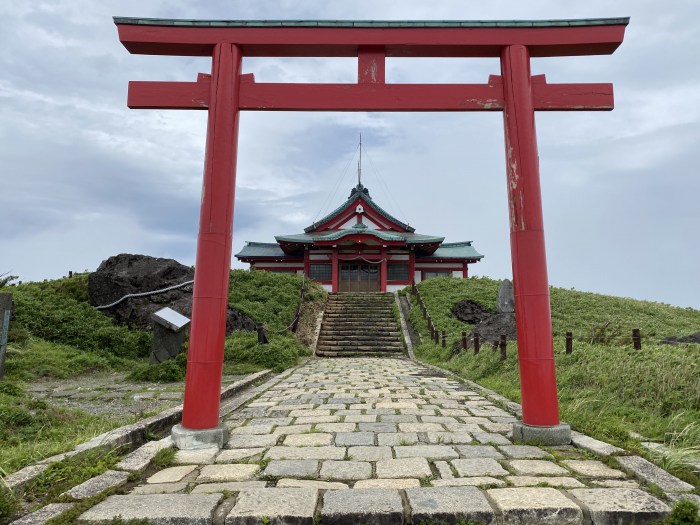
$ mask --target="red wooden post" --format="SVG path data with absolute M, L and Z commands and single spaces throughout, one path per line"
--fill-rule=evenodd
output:
M 182 426 L 189 429 L 211 429 L 219 426 L 219 407 L 230 271 L 239 114 L 238 101 L 238 88 L 242 54 L 238 45 L 216 44 L 213 52 L 204 176 L 196 259 L 192 314 Z
M 386 248 L 382 248 L 380 254 L 381 252 L 380 273 L 380 292 L 387 292 L 387 252 Z
M 547 274 L 534 111 L 529 49 L 522 45 L 512 45 L 502 48 L 501 59 L 505 103 L 504 116 L 506 157 L 511 246 L 521 387 L 523 418 L 524 425 L 543 427 L 560 424 L 557 398 L 548 283 Z
M 332 293 L 337 293 L 339 289 L 339 278 L 338 257 L 337 250 L 334 249 L 331 256 L 332 274 Z

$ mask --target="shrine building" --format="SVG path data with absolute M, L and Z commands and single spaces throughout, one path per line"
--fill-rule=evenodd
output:
M 236 256 L 242 262 L 250 263 L 252 270 L 303 274 L 321 283 L 325 289 L 331 292 L 390 292 L 432 277 L 443 276 L 468 278 L 468 266 L 484 257 L 474 249 L 471 241 L 444 243 L 444 237 L 416 233 L 414 228 L 396 219 L 381 208 L 371 197 L 367 188 L 359 182 L 345 202 L 329 214 L 306 228 L 303 233 L 275 236 L 277 243 L 248 242 Z

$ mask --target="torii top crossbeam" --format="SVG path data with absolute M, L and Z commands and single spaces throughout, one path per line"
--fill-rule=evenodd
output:
M 547 84 L 544 75 L 531 76 L 530 57 L 541 57 L 612 54 L 622 42 L 629 18 L 528 21 L 224 21 L 115 18 L 120 40 L 132 54 L 212 56 L 212 74 L 200 74 L 196 82 L 129 82 L 128 106 L 133 108 L 196 109 L 209 111 L 202 203 L 198 241 L 191 331 L 182 428 L 197 431 L 225 432 L 217 427 L 232 237 L 238 124 L 240 111 L 502 111 L 504 116 L 507 182 L 523 415 L 523 425 L 513 431 L 517 439 L 564 443 L 568 434 L 559 422 L 534 113 L 538 110 L 611 110 L 614 104 L 612 84 Z M 386 57 L 500 57 L 501 72 L 482 84 L 393 84 L 385 82 Z M 252 74 L 241 75 L 241 61 L 243 57 L 357 57 L 357 83 L 328 84 L 256 83 Z M 175 441 L 182 445 L 198 439 L 190 436 Z

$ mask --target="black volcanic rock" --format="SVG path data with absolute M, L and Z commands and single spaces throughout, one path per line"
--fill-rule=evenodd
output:
M 90 304 L 97 306 L 110 304 L 127 295 L 159 290 L 194 279 L 194 270 L 172 259 L 158 258 L 143 255 L 121 254 L 109 258 L 101 263 L 97 270 L 88 276 L 88 291 Z M 126 299 L 119 304 L 102 311 L 113 318 L 116 324 L 147 330 L 152 330 L 151 314 L 167 306 L 191 319 L 192 309 L 192 284 L 184 287 L 158 294 Z M 227 318 L 227 335 L 234 330 L 255 330 L 256 322 L 249 317 L 229 306 Z

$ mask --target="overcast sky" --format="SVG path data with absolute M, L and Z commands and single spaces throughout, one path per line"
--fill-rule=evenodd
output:
M 60 277 L 70 271 L 94 270 L 105 257 L 126 252 L 174 258 L 188 265 L 194 262 L 206 125 L 206 111 L 129 110 L 125 105 L 128 80 L 195 80 L 197 72 L 210 72 L 209 58 L 131 56 L 119 43 L 112 16 L 219 19 L 530 19 L 631 17 L 623 45 L 611 56 L 533 59 L 533 74 L 545 73 L 549 82 L 614 82 L 616 107 L 613 112 L 537 113 L 537 123 L 549 275 L 551 285 L 700 308 L 698 273 L 700 254 L 700 179 L 696 155 L 700 147 L 700 4 L 695 0 L 635 0 L 568 2 L 549 0 L 433 0 L 269 0 L 187 2 L 138 0 L 1 0 L 0 5 L 0 274 L 9 271 L 26 281 Z M 363 180 L 378 204 L 422 233 L 446 236 L 446 241 L 472 240 L 485 259 L 472 267 L 472 274 L 503 278 L 511 276 L 502 115 L 498 113 L 249 113 L 241 117 L 234 233 L 234 254 L 248 241 L 274 242 L 274 235 L 299 233 L 315 219 L 340 204 L 356 182 L 354 166 L 346 169 L 362 132 L 364 147 Z M 500 73 L 497 59 L 388 59 L 387 82 L 485 83 L 489 74 Z M 244 59 L 244 70 L 263 82 L 355 82 L 355 59 Z

